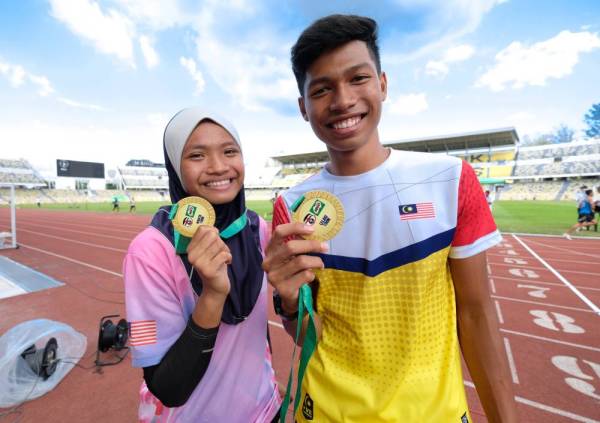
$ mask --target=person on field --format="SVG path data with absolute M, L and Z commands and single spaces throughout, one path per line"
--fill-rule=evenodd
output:
M 597 220 L 595 218 L 595 213 L 593 195 L 593 190 L 588 188 L 585 192 L 586 197 L 579 203 L 578 210 L 578 217 L 577 222 L 566 231 L 563 235 L 567 239 L 571 240 L 571 234 L 575 231 L 584 227 L 593 226 L 597 224 Z
M 169 177 L 169 192 L 173 204 L 188 196 L 199 196 L 211 203 L 215 210 L 216 220 L 214 227 L 200 226 L 184 251 L 179 253 L 170 216 L 171 206 L 161 207 L 154 216 L 149 227 L 142 231 L 130 244 L 123 266 L 127 314 L 131 327 L 130 345 L 132 349 L 133 367 L 142 367 L 144 380 L 140 390 L 139 422 L 229 422 L 233 423 L 270 422 L 277 417 L 281 402 L 274 376 L 267 333 L 267 282 L 261 266 L 268 233 L 266 223 L 255 213 L 246 208 L 244 192 L 244 165 L 240 141 L 236 130 L 226 119 L 211 111 L 195 107 L 182 110 L 171 119 L 164 132 L 165 161 Z
M 113 196 L 112 201 L 113 208 L 112 209 L 113 212 L 118 212 L 120 211 L 120 207 L 119 200 L 118 196 L 114 195 L 116 196 Z
M 301 114 L 327 148 L 330 161 L 319 173 L 280 195 L 275 204 L 272 235 L 263 265 L 275 290 L 275 299 L 285 328 L 291 335 L 295 329 L 297 317 L 299 289 L 304 283 L 315 281 L 316 305 L 322 335 L 304 373 L 296 422 L 471 422 L 463 382 L 460 357 L 462 352 L 489 422 L 518 422 L 511 379 L 488 286 L 485 250 L 502 241 L 472 166 L 452 156 L 393 150 L 382 145 L 377 130 L 387 92 L 387 77 L 380 64 L 376 22 L 369 18 L 350 15 L 331 15 L 318 20 L 305 29 L 292 49 L 292 65 L 300 93 L 298 101 Z M 330 241 L 322 242 L 298 238 L 313 233 L 315 227 L 291 221 L 291 208 L 304 193 L 314 190 L 328 191 L 341 199 L 346 219 L 338 235 Z

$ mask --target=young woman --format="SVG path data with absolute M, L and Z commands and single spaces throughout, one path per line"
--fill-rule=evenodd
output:
M 199 108 L 188 108 L 177 113 L 167 125 L 164 135 L 165 159 L 169 177 L 170 198 L 173 203 L 188 196 L 201 196 L 212 204 L 216 213 L 215 227 L 200 227 L 183 254 L 176 254 L 173 228 L 169 216 L 171 206 L 161 207 L 153 218 L 152 223 L 132 241 L 124 262 L 127 317 L 131 325 L 130 341 L 134 367 L 143 367 L 144 379 L 140 392 L 139 420 L 145 422 L 269 422 L 277 416 L 280 400 L 271 363 L 270 349 L 267 341 L 266 280 L 261 268 L 263 247 L 268 233 L 265 222 L 252 211 L 246 210 L 243 186 L 244 168 L 240 141 L 235 128 L 222 117 Z M 231 226 L 240 230 L 232 236 L 224 239 L 218 234 Z

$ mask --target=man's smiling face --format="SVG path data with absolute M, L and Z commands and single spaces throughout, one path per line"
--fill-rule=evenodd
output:
M 303 94 L 299 101 L 300 109 L 305 120 L 309 121 L 315 134 L 334 152 L 354 151 L 368 144 L 379 143 L 377 128 L 381 115 L 382 105 L 387 93 L 387 83 L 385 74 L 378 75 L 375 63 L 365 43 L 361 41 L 352 41 L 322 55 L 308 68 Z

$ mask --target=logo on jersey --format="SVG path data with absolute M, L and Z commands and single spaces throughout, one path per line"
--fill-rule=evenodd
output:
M 399 207 L 400 217 L 401 220 L 413 220 L 422 219 L 435 218 L 435 211 L 434 206 L 432 202 L 425 203 L 420 203 L 400 205 Z
M 302 406 L 302 412 L 304 417 L 308 420 L 313 420 L 314 416 L 313 411 L 313 401 L 309 395 L 310 394 L 306 393 Z

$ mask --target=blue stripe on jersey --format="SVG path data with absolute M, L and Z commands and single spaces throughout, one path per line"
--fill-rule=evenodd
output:
M 326 268 L 359 273 L 372 277 L 391 269 L 399 267 L 422 259 L 442 249 L 447 247 L 451 244 L 455 230 L 455 227 L 450 230 L 440 233 L 429 238 L 406 247 L 385 254 L 373 260 L 332 255 L 319 254 L 323 261 Z

